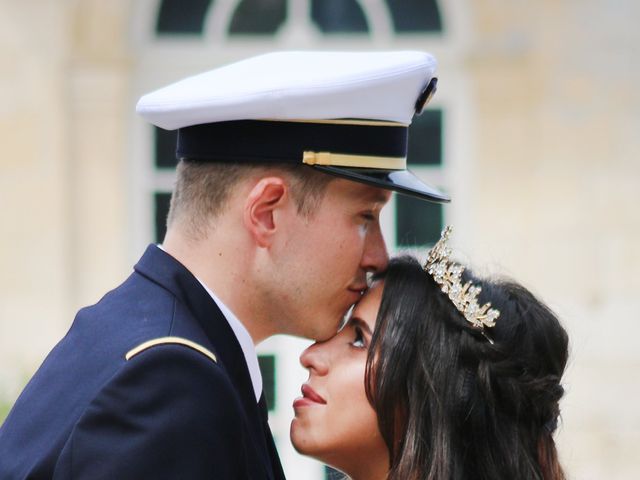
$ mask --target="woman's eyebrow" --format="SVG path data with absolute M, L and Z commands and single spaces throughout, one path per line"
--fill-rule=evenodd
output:
M 364 331 L 370 335 L 372 335 L 372 332 L 367 322 L 360 318 L 355 316 L 352 316 L 349 321 L 349 323 L 353 326 L 358 326 L 364 330 Z

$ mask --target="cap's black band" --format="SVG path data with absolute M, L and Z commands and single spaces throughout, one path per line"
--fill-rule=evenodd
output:
M 342 154 L 387 157 L 406 157 L 408 126 L 345 124 L 251 120 L 240 120 L 197 125 L 178 129 L 176 158 L 188 158 L 214 161 L 253 162 L 283 162 L 298 163 L 302 161 L 304 151 L 333 152 Z

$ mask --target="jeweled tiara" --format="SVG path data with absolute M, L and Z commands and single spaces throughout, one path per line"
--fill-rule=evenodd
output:
M 438 241 L 429 252 L 428 257 L 424 265 L 424 270 L 430 274 L 436 283 L 440 285 L 441 289 L 449 298 L 457 309 L 472 326 L 477 329 L 492 343 L 494 342 L 484 333 L 485 327 L 490 328 L 495 326 L 495 321 L 500 315 L 499 311 L 491 308 L 490 302 L 479 307 L 477 298 L 481 290 L 480 286 L 475 286 L 469 281 L 462 286 L 461 277 L 466 268 L 450 260 L 451 250 L 446 243 L 452 231 L 452 226 L 447 226 Z

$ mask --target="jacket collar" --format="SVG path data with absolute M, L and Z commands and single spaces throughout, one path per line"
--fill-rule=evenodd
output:
M 215 302 L 203 286 L 189 270 L 171 255 L 152 244 L 148 246 L 145 252 L 139 261 L 134 267 L 135 271 L 169 291 L 188 308 L 206 335 L 239 392 L 243 401 L 255 408 L 255 395 L 243 351 L 231 327 Z
M 270 451 L 268 441 L 270 434 L 269 426 L 264 416 L 264 407 L 256 403 L 254 389 L 242 349 L 231 327 L 216 303 L 203 286 L 189 270 L 172 256 L 151 243 L 147 248 L 141 259 L 134 267 L 135 271 L 169 291 L 188 308 L 206 335 L 218 357 L 218 362 L 222 364 L 238 392 L 247 416 L 256 420 L 249 423 L 255 441 L 263 446 L 257 452 L 262 456 L 267 478 L 273 478 L 274 469 L 278 478 L 284 478 L 274 447 Z M 275 459 L 269 458 L 276 454 Z

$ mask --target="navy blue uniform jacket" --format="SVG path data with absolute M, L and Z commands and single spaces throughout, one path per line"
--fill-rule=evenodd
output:
M 109 293 L 95 305 L 81 310 L 68 333 L 52 351 L 22 393 L 0 430 L 0 479 L 189 479 L 284 479 L 268 425 L 264 400 L 257 404 L 243 353 L 230 326 L 208 293 L 187 269 L 165 252 L 151 244 L 136 266 L 133 274 L 119 287 Z M 127 361 L 125 354 L 145 341 L 167 336 L 180 337 L 197 343 L 215 354 L 217 362 L 197 350 L 178 344 L 158 345 L 143 351 Z

